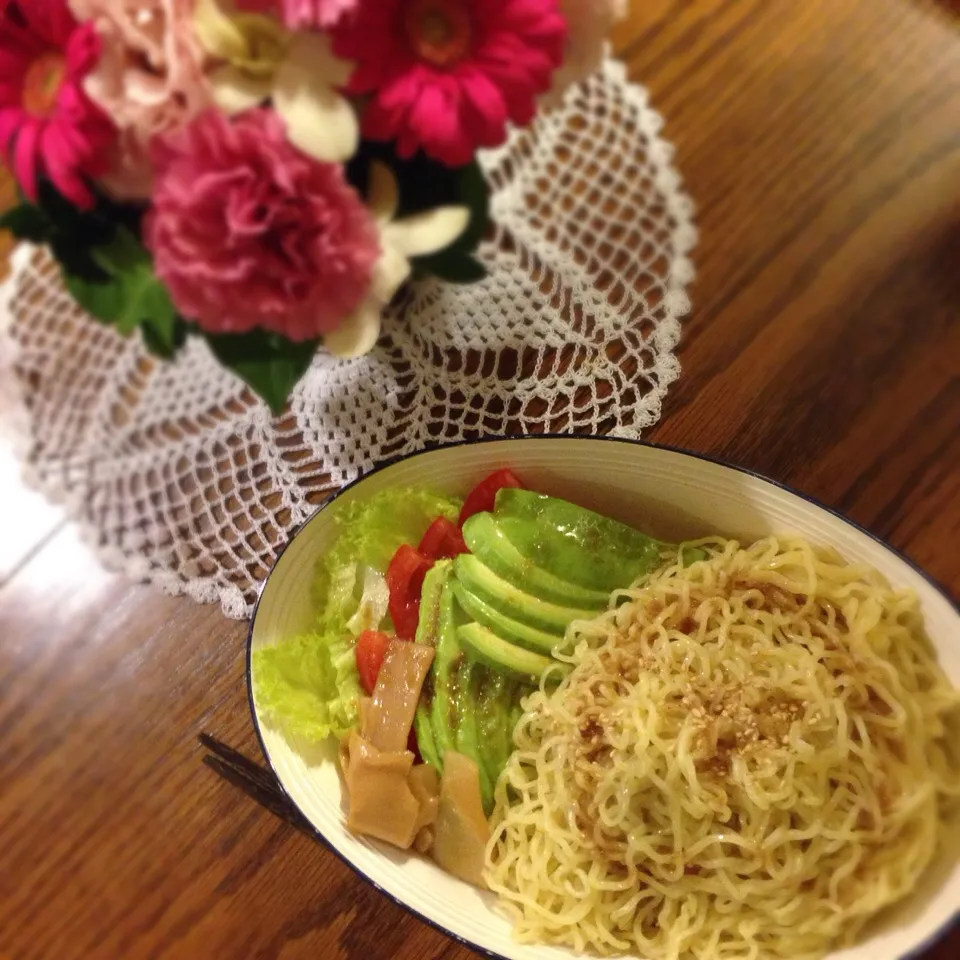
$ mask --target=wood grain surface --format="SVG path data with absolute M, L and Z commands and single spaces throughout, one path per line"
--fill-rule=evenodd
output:
M 682 371 L 651 439 L 715 454 L 792 484 L 842 510 L 908 554 L 957 596 L 960 592 L 960 49 L 960 32 L 944 7 L 889 0 L 634 0 L 635 12 L 617 34 L 617 46 L 664 116 L 701 226 L 694 311 L 685 324 Z M 188 600 L 169 598 L 101 570 L 70 527 L 46 525 L 41 536 L 20 530 L 11 542 L 20 552 L 0 590 L 0 958 L 41 958 L 263 958 L 465 960 L 472 954 L 387 901 L 332 856 L 203 768 L 196 734 L 207 730 L 256 757 L 244 686 L 245 627 Z M 0 537 L 25 494 L 10 482 L 0 496 Z M 960 929 L 922 959 L 955 960 L 960 954 Z
M 16 201 L 16 188 L 10 172 L 0 162 L 0 213 L 13 206 Z M 0 230 L 0 281 L 4 280 L 9 274 L 9 258 L 12 252 L 14 244 L 13 239 L 7 231 Z

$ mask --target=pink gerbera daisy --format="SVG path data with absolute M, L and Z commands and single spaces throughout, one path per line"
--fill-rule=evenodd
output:
M 409 157 L 420 149 L 451 167 L 468 163 L 478 148 L 497 146 L 505 140 L 508 120 L 521 125 L 530 122 L 535 114 L 538 96 L 550 88 L 552 74 L 563 61 L 567 25 L 559 10 L 559 0 L 379 0 L 361 4 L 333 30 L 335 53 L 358 64 L 350 82 L 350 92 L 372 95 L 363 115 L 363 130 L 373 140 L 395 140 L 400 157 Z
M 8 163 L 25 194 L 36 200 L 38 177 L 45 174 L 65 197 L 81 208 L 92 206 L 93 196 L 86 180 L 105 173 L 109 149 L 117 132 L 108 118 L 84 93 L 81 83 L 99 60 L 100 42 L 93 24 L 77 25 L 64 0 L 13 0 L 0 7 L 0 156 Z

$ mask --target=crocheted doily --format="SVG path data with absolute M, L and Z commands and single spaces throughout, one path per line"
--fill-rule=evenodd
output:
M 385 317 L 383 338 L 370 355 L 345 362 L 319 354 L 295 393 L 287 415 L 276 418 L 215 360 L 201 341 L 192 340 L 173 364 L 154 361 L 137 338 L 124 339 L 88 318 L 71 302 L 46 251 L 22 247 L 0 306 L 0 384 L 14 394 L 4 406 L 16 415 L 25 476 L 50 497 L 62 502 L 107 566 L 205 602 L 219 599 L 227 616 L 245 617 L 280 544 L 326 495 L 383 459 L 435 443 L 495 434 L 600 432 L 634 438 L 658 419 L 665 391 L 680 372 L 674 354 L 693 270 L 688 254 L 695 241 L 691 210 L 644 89 L 627 81 L 622 65 L 608 59 L 597 74 L 567 93 L 564 104 L 481 160 L 492 187 L 491 213 L 496 228 L 478 252 L 490 275 L 472 287 L 423 280 Z

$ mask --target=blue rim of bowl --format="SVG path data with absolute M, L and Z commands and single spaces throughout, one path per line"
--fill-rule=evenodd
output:
M 467 939 L 425 915 L 386 890 L 336 848 L 312 822 L 287 791 L 272 762 L 263 737 L 253 695 L 252 670 L 253 633 L 259 606 L 270 577 L 287 549 L 307 525 L 341 496 L 373 475 L 398 463 L 441 450 L 478 445 L 520 441 L 565 440 L 584 440 L 623 444 L 667 451 L 726 468 L 768 483 L 820 509 L 872 539 L 898 558 L 928 582 L 947 602 L 960 617 L 960 603 L 953 599 L 945 587 L 904 554 L 861 525 L 816 499 L 785 484 L 750 469 L 732 464 L 712 456 L 669 445 L 617 437 L 555 434 L 535 435 L 488 437 L 449 443 L 434 443 L 412 453 L 400 455 L 383 460 L 355 480 L 336 491 L 319 504 L 310 516 L 292 530 L 286 541 L 279 549 L 269 572 L 260 586 L 250 619 L 247 641 L 246 667 L 247 697 L 256 737 L 262 753 L 282 792 L 310 826 L 312 836 L 379 893 L 430 927 L 489 960 L 510 960 L 505 957 Z M 924 955 L 956 929 L 960 931 L 960 908 L 945 923 L 921 943 L 900 956 L 897 960 L 923 960 Z M 634 960 L 627 955 L 623 960 Z

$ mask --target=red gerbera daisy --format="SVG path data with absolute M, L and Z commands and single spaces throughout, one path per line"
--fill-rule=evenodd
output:
M 508 120 L 522 125 L 532 121 L 538 96 L 550 88 L 551 76 L 563 60 L 567 28 L 557 0 L 380 0 L 361 4 L 332 30 L 336 54 L 357 64 L 349 86 L 352 93 L 373 95 L 363 114 L 363 132 L 372 139 L 396 141 L 399 155 L 406 158 L 421 150 L 452 167 L 469 162 L 479 147 L 493 147 L 505 141 Z
M 109 119 L 86 95 L 81 84 L 99 59 L 100 43 L 93 24 L 78 25 L 64 0 L 11 0 L 0 9 L 0 154 L 11 168 L 24 193 L 36 200 L 38 176 L 44 173 L 67 199 L 81 207 L 89 207 L 94 200 L 86 179 L 104 174 L 108 159 L 108 151 L 117 132 Z

